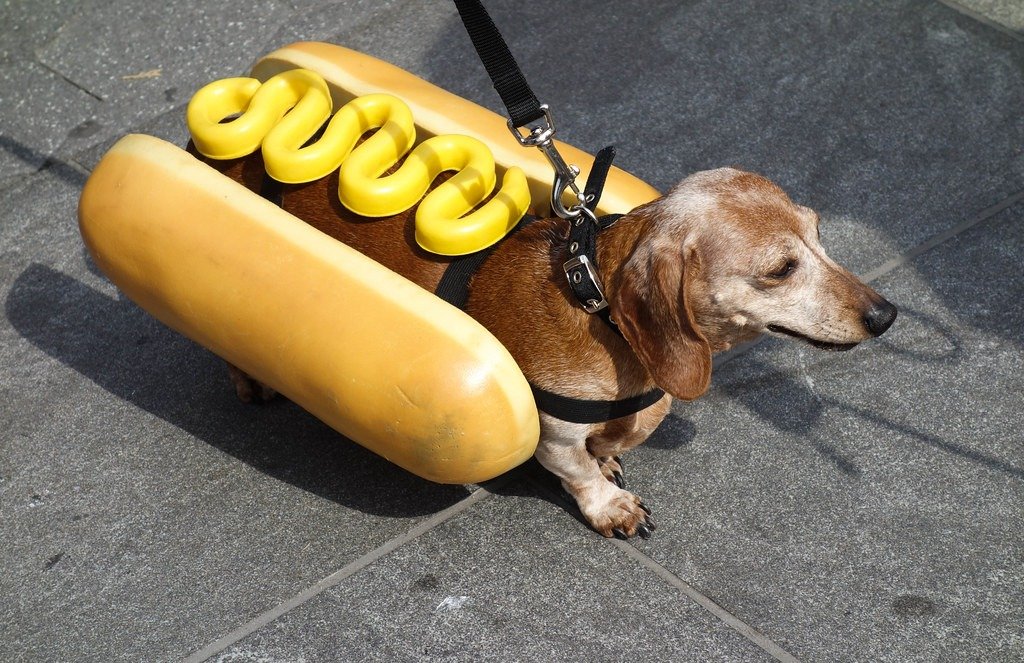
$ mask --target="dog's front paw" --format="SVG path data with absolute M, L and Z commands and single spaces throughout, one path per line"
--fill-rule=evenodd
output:
M 274 389 L 256 380 L 234 365 L 228 364 L 229 374 L 231 380 L 235 388 L 237 397 L 244 403 L 266 403 L 273 399 L 277 394 Z
M 594 530 L 606 537 L 625 539 L 635 536 L 647 539 L 656 528 L 649 509 L 641 502 L 639 497 L 628 491 L 624 490 L 609 482 L 603 481 L 578 493 L 576 497 L 582 513 Z
M 621 460 L 619 456 L 604 456 L 602 457 L 597 457 L 598 464 L 602 474 L 607 480 L 614 483 L 620 488 L 625 488 L 625 484 L 623 476 L 623 468 Z

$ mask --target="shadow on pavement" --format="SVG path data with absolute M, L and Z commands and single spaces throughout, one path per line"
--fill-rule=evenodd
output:
M 842 473 L 855 478 L 863 472 L 852 460 L 822 438 L 829 433 L 829 427 L 820 421 L 830 411 L 861 419 L 893 434 L 905 437 L 1019 479 L 1024 477 L 1024 470 L 997 458 L 935 435 L 876 411 L 860 407 L 813 391 L 807 383 L 754 358 L 746 358 L 750 369 L 764 375 L 756 379 L 724 386 L 723 391 L 774 428 L 797 436 L 807 441 Z M 947 346 L 900 347 L 882 338 L 871 342 L 880 345 L 882 353 L 907 357 L 917 363 L 950 366 L 963 362 L 963 352 L 953 332 L 932 316 L 903 306 L 900 313 L 905 319 L 914 315 L 924 321 L 933 333 L 947 342 Z
M 468 496 L 467 487 L 428 483 L 346 439 L 292 403 L 282 400 L 266 406 L 249 406 L 238 402 L 227 378 L 227 369 L 220 359 L 167 328 L 125 298 L 116 300 L 48 267 L 34 263 L 16 278 L 5 304 L 6 317 L 19 334 L 46 353 L 99 385 L 110 393 L 149 412 L 268 475 L 352 509 L 376 515 L 406 517 L 432 514 Z
M 65 182 L 74 186 L 80 187 L 86 182 L 86 176 L 62 160 L 52 158 L 16 140 L 6 136 L 0 135 L 0 151 L 8 153 L 26 164 L 41 170 L 46 170 Z

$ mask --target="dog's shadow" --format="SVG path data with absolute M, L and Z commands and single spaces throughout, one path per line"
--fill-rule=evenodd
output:
M 5 303 L 6 316 L 16 331 L 42 351 L 83 375 L 112 394 L 160 418 L 270 476 L 364 513 L 404 518 L 437 512 L 469 494 L 465 486 L 439 485 L 417 478 L 337 433 L 295 405 L 282 399 L 264 407 L 245 405 L 236 399 L 223 361 L 169 329 L 124 298 L 115 299 L 47 266 L 33 263 L 16 278 Z
M 827 411 L 826 403 L 808 389 L 807 385 L 789 376 L 783 375 L 757 360 L 747 357 L 748 364 L 755 370 L 766 373 L 764 377 L 740 384 L 728 384 L 722 387 L 723 393 L 741 404 L 760 419 L 778 431 L 792 435 L 807 442 L 839 472 L 853 478 L 859 478 L 863 470 L 848 454 L 821 434 L 822 421 Z

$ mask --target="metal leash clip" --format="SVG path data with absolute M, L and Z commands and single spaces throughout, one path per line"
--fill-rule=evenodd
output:
M 554 145 L 553 138 L 555 131 L 553 119 L 548 106 L 542 103 L 543 122 L 525 125 L 528 133 L 523 134 L 510 118 L 507 123 L 511 132 L 522 146 L 539 148 L 552 165 L 555 175 L 551 196 L 551 207 L 558 216 L 569 221 L 577 228 L 588 220 L 598 227 L 598 218 L 587 205 L 592 200 L 574 183 L 581 171 L 578 167 L 566 164 Z M 590 258 L 584 254 L 577 255 L 580 248 L 578 242 L 572 242 L 569 247 L 570 259 L 562 265 L 570 286 L 584 310 L 592 314 L 610 305 L 604 295 L 601 280 Z M 577 196 L 578 203 L 567 208 L 562 201 L 562 196 L 568 188 Z
M 509 129 L 521 145 L 527 147 L 537 147 L 547 158 L 553 167 L 555 175 L 551 196 L 551 206 L 556 215 L 564 219 L 577 219 L 585 212 L 587 200 L 584 194 L 575 183 L 575 179 L 580 173 L 580 169 L 573 165 L 567 165 L 553 143 L 555 128 L 552 115 L 547 104 L 543 104 L 539 106 L 543 114 L 543 123 L 539 122 L 535 125 L 527 124 L 528 133 L 523 134 L 510 118 L 507 122 Z M 578 199 L 577 204 L 567 208 L 562 201 L 562 196 L 567 189 L 571 189 Z

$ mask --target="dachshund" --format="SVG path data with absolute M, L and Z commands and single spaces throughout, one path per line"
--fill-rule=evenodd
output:
M 597 256 L 615 329 L 575 303 L 563 271 L 569 223 L 559 218 L 538 219 L 505 239 L 494 249 L 470 281 L 466 311 L 505 345 L 531 384 L 566 397 L 591 400 L 622 400 L 660 388 L 666 395 L 638 413 L 595 424 L 570 423 L 540 412 L 541 434 L 535 458 L 558 478 L 592 528 L 605 537 L 648 537 L 655 526 L 648 507 L 622 486 L 620 455 L 643 442 L 668 414 L 673 398 L 688 401 L 699 397 L 709 388 L 713 355 L 764 334 L 795 338 L 822 349 L 844 350 L 887 331 L 897 315 L 896 307 L 827 256 L 819 240 L 819 217 L 813 210 L 793 202 L 780 187 L 761 176 L 728 167 L 691 174 L 662 197 L 630 211 L 598 235 Z M 309 184 L 281 185 L 275 194 L 284 210 L 433 292 L 451 259 L 425 252 L 414 242 L 414 208 L 388 219 L 369 219 L 355 215 L 337 202 L 337 173 Z M 266 177 L 259 154 L 232 161 L 213 161 L 200 156 L 192 153 L 252 190 L 261 191 Z M 231 366 L 231 378 L 242 400 L 262 400 L 274 392 Z

